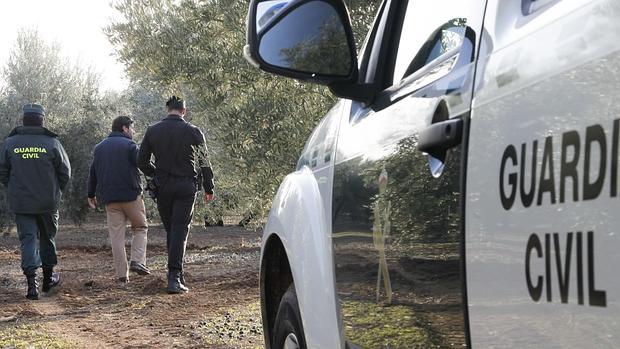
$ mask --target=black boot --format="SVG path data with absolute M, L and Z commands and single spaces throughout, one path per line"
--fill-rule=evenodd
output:
M 30 300 L 37 300 L 39 299 L 38 286 L 36 278 L 36 274 L 32 275 L 26 275 L 27 279 L 27 284 L 28 286 L 26 298 Z
M 43 280 L 42 291 L 46 293 L 51 291 L 52 289 L 60 284 L 60 278 L 58 273 L 54 272 L 53 273 L 53 268 L 43 268 Z
M 186 289 L 187 289 L 186 293 L 187 292 L 189 291 L 189 287 L 188 289 L 187 284 L 184 278 L 184 274 L 181 270 L 180 274 L 180 278 L 179 279 L 182 286 Z
M 168 283 L 167 292 L 170 294 L 177 294 L 184 293 L 188 292 L 188 289 L 182 284 L 180 279 L 181 275 L 181 271 L 169 271 L 168 274 Z

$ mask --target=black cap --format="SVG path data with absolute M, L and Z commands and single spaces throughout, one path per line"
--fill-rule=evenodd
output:
M 44 107 L 38 104 L 28 103 L 30 104 L 25 104 L 22 108 L 23 114 L 37 114 L 43 116 L 45 116 L 45 112 Z
M 166 103 L 166 107 L 171 110 L 178 110 L 185 109 L 185 101 L 180 97 L 173 95 L 174 96 L 170 97 Z

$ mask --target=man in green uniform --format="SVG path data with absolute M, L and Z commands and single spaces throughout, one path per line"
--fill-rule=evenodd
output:
M 68 183 L 71 173 L 69 159 L 56 134 L 43 127 L 45 111 L 42 106 L 35 104 L 25 104 L 23 108 L 23 126 L 16 127 L 9 135 L 0 151 L 0 183 L 8 188 L 9 206 L 14 215 L 21 246 L 21 267 L 27 279 L 28 289 L 26 297 L 32 300 L 38 299 L 38 288 L 36 273 L 40 266 L 43 270 L 43 292 L 48 292 L 60 283 L 60 276 L 52 270 L 57 264 L 55 238 L 58 227 L 58 211 L 61 195 Z

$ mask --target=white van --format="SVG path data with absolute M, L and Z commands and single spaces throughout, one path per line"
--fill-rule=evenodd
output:
M 341 0 L 255 0 L 249 5 L 247 59 L 264 71 L 326 85 L 341 98 L 310 136 L 295 172 L 286 177 L 277 194 L 264 232 L 260 280 L 265 338 L 268 348 L 389 348 L 500 347 L 589 348 L 620 347 L 620 261 L 620 199 L 619 194 L 620 106 L 616 104 L 620 95 L 620 0 L 384 0 L 358 56 L 356 52 L 347 9 Z

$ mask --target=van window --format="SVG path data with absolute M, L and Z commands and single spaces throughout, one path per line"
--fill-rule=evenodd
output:
M 365 77 L 367 72 L 373 47 L 379 30 L 379 26 L 381 19 L 384 15 L 385 10 L 388 1 L 383 1 L 380 6 L 371 28 L 368 32 L 359 52 L 359 72 L 360 76 Z
M 307 166 L 314 170 L 321 168 L 330 164 L 333 160 L 334 147 L 338 128 L 339 116 L 342 109 L 342 100 L 331 109 L 311 134 L 297 163 L 297 171 L 303 167 Z
M 471 5 L 471 1 L 431 0 L 409 1 L 406 11 L 398 44 L 398 48 L 394 65 L 394 72 L 392 78 L 392 83 L 397 83 L 448 51 L 458 48 L 462 44 L 469 15 Z
M 425 43 L 420 49 L 409 65 L 404 73 L 403 78 L 407 77 L 420 69 L 432 61 L 445 53 L 458 48 L 461 46 L 465 35 L 465 31 L 466 27 L 464 18 L 455 18 L 446 23 L 430 35 L 430 36 Z

